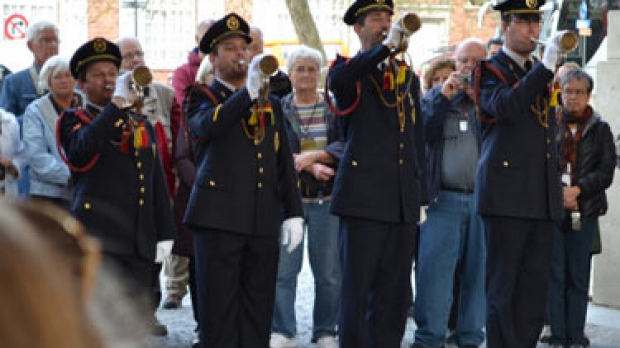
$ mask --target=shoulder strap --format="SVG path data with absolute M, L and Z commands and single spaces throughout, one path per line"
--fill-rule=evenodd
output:
M 84 166 L 82 167 L 75 166 L 71 164 L 66 156 L 63 148 L 60 143 L 60 132 L 62 121 L 66 115 L 65 110 L 60 115 L 57 121 L 55 129 L 56 129 L 56 144 L 57 150 L 61 159 L 68 167 L 72 172 L 83 173 L 88 171 L 94 167 L 98 160 L 101 155 L 97 154 Z M 82 109 L 73 109 L 74 114 L 82 123 L 87 125 L 91 123 L 90 119 L 85 113 Z M 76 131 L 80 128 L 78 123 L 72 131 Z
M 474 94 L 475 100 L 476 112 L 478 116 L 483 122 L 491 124 L 495 123 L 497 120 L 494 118 L 488 117 L 488 115 L 484 114 L 480 106 L 480 92 L 482 72 L 486 69 L 498 77 L 504 84 L 508 86 L 509 84 L 507 79 L 504 75 L 499 68 L 498 68 L 491 62 L 487 60 L 484 60 L 477 63 L 475 70 L 474 79 Z M 518 85 L 518 81 L 511 87 L 515 89 Z
M 325 84 L 324 97 L 328 107 L 334 115 L 339 116 L 345 116 L 353 112 L 357 107 L 360 101 L 361 97 L 361 81 L 359 80 L 356 81 L 356 99 L 351 106 L 343 110 L 338 109 L 331 101 L 329 97 L 329 79 L 335 65 L 342 61 L 345 65 L 350 62 L 351 58 L 338 55 L 335 61 L 331 64 L 327 74 Z
M 199 143 L 203 143 L 207 140 L 195 136 L 189 132 L 188 123 L 189 105 L 191 101 L 192 96 L 195 90 L 199 90 L 201 92 L 216 106 L 220 104 L 220 102 L 210 90 L 209 88 L 197 82 L 196 82 L 188 88 L 183 101 L 182 110 L 180 120 L 180 127 L 186 136 L 185 138 L 188 143 L 188 147 L 191 149 L 189 142 L 192 141 Z

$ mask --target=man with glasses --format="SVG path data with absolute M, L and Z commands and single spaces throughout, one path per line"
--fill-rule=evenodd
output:
M 552 81 L 560 53 L 556 37 L 546 43 L 542 62 L 535 62 L 531 55 L 537 45 L 535 41 L 540 33 L 542 0 L 507 0 L 495 5 L 495 9 L 501 11 L 505 44 L 495 56 L 479 65 L 475 74 L 475 84 L 477 91 L 477 105 L 482 123 L 483 140 L 475 185 L 475 197 L 478 213 L 482 215 L 487 236 L 487 348 L 520 348 L 535 347 L 543 325 L 554 226 L 552 222 L 562 216 L 562 196 L 557 148 L 555 141 L 557 123 L 550 113 L 548 84 Z

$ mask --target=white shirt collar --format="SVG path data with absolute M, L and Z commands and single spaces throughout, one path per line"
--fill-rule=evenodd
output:
M 526 59 L 522 57 L 522 56 L 511 50 L 505 45 L 503 45 L 502 50 L 514 61 L 524 70 L 525 70 L 525 65 Z M 533 62 L 531 55 L 529 60 Z

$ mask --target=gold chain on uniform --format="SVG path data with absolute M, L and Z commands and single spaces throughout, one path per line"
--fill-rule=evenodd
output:
M 387 108 L 392 108 L 396 107 L 399 121 L 400 131 L 403 132 L 405 128 L 406 119 L 405 114 L 405 106 L 404 102 L 410 92 L 410 87 L 413 79 L 410 73 L 410 75 L 405 89 L 401 94 L 398 82 L 394 88 L 395 92 L 395 103 L 390 103 L 386 100 L 378 83 L 373 76 L 370 76 L 371 81 L 373 84 L 383 104 Z M 416 123 L 415 122 L 415 106 L 412 106 L 412 122 Z M 393 64 L 393 60 L 390 58 L 390 64 Z

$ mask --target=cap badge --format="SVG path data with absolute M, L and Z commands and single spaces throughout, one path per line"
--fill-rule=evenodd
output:
M 227 27 L 231 30 L 237 30 L 239 27 L 239 22 L 237 18 L 233 16 L 228 19 L 227 19 L 226 23 Z
M 104 39 L 98 38 L 100 39 L 95 39 L 93 43 L 93 47 L 96 53 L 102 53 L 106 51 L 107 45 Z
M 536 8 L 538 4 L 538 1 L 536 0 L 526 0 L 526 6 L 529 8 Z

